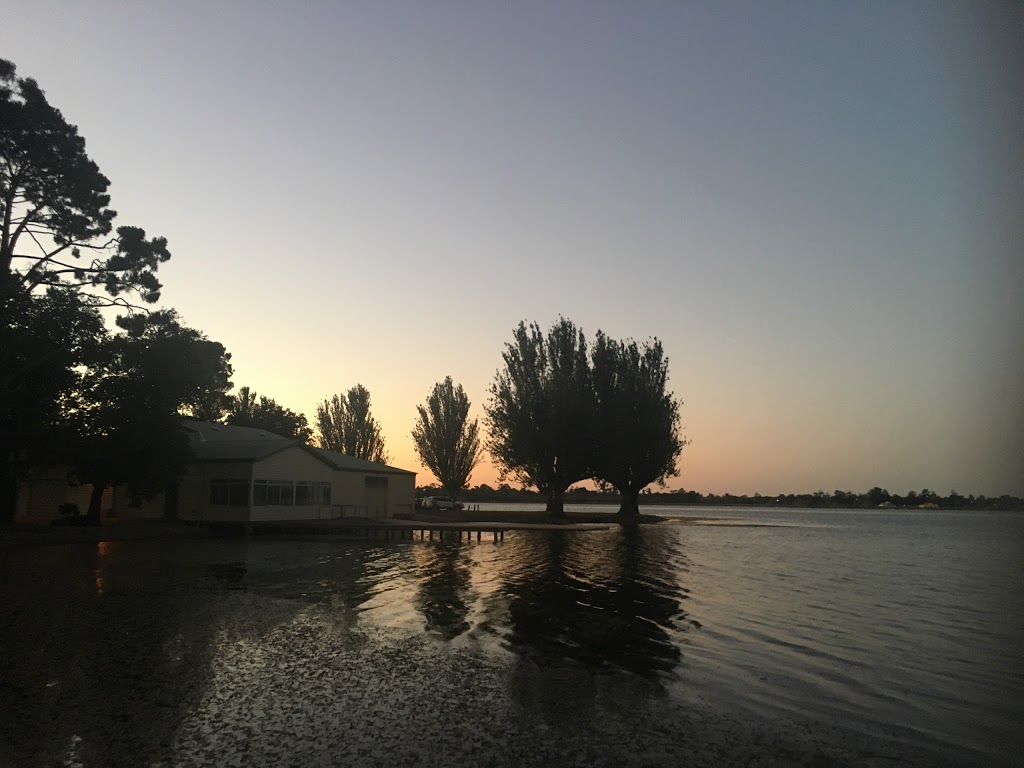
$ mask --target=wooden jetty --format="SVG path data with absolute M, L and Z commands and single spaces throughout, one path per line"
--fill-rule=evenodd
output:
M 478 522 L 437 522 L 402 520 L 369 520 L 348 519 L 342 520 L 275 521 L 244 523 L 210 524 L 213 531 L 249 535 L 307 535 L 373 539 L 389 541 L 416 540 L 427 541 L 436 539 L 442 541 L 456 538 L 460 541 L 472 542 L 474 535 L 477 542 L 481 542 L 485 535 L 497 543 L 504 541 L 505 533 L 511 530 L 603 530 L 609 526 L 602 524 L 570 524 L 566 525 L 546 524 Z

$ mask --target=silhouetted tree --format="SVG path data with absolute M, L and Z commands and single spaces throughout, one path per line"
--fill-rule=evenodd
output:
M 312 435 L 306 417 L 280 405 L 274 400 L 265 396 L 259 396 L 247 386 L 239 388 L 238 393 L 229 400 L 225 422 L 230 425 L 262 429 L 282 437 L 301 440 L 306 443 Z
M 140 373 L 152 380 L 157 408 L 164 409 L 170 403 L 176 404 L 179 414 L 196 418 L 208 410 L 217 411 L 219 417 L 231 401 L 227 393 L 231 388 L 231 356 L 221 344 L 210 340 L 201 332 L 182 325 L 175 310 L 163 310 L 153 313 L 141 313 L 117 319 L 117 325 L 125 330 L 124 340 L 145 342 L 150 353 L 138 360 L 148 367 Z
M 661 343 L 656 339 L 639 346 L 635 341 L 621 342 L 611 339 L 599 331 L 592 351 L 593 381 L 596 403 L 594 424 L 595 440 L 593 466 L 595 480 L 613 486 L 621 495 L 620 514 L 629 517 L 638 516 L 638 494 L 648 485 L 655 483 L 664 486 L 665 479 L 678 475 L 677 461 L 685 443 L 679 432 L 679 401 L 667 390 L 668 364 Z
M 200 421 L 220 422 L 225 416 L 231 405 L 231 395 L 221 395 L 210 391 L 207 397 L 191 404 L 187 407 L 184 415 Z
M 380 426 L 370 412 L 370 392 L 358 383 L 345 394 L 337 394 L 318 404 L 316 421 L 319 447 L 374 462 L 385 463 L 389 460 Z
M 461 385 L 455 386 L 450 376 L 443 381 L 435 384 L 424 405 L 417 406 L 418 417 L 412 435 L 416 452 L 422 462 L 437 478 L 447 494 L 454 498 L 467 486 L 473 469 L 478 462 L 481 454 L 481 446 L 477 419 L 469 419 L 470 402 Z
M 866 494 L 867 504 L 871 507 L 876 507 L 891 500 L 891 494 L 886 490 L 880 487 L 876 486 L 870 489 Z
M 564 517 L 564 494 L 569 485 L 591 476 L 593 401 L 593 389 L 584 333 L 568 320 L 562 317 L 545 335 L 536 323 L 520 323 L 503 353 L 504 369 L 497 372 L 490 389 L 490 399 L 485 408 L 489 433 L 486 447 L 496 461 L 503 479 L 510 475 L 518 482 L 537 487 L 547 497 L 547 512 Z
M 14 307 L 0 355 L 4 361 L 0 369 L 0 433 L 6 437 L 0 449 L 4 462 L 0 470 L 0 487 L 5 495 L 6 520 L 12 520 L 18 483 L 32 466 L 47 464 L 65 459 L 67 439 L 61 404 L 79 388 L 85 366 L 95 358 L 106 332 L 98 311 L 82 302 L 77 292 L 51 288 L 44 294 L 19 294 L 10 300 Z
M 108 240 L 116 213 L 109 208 L 108 180 L 85 152 L 85 142 L 74 125 L 68 124 L 59 110 L 50 105 L 34 79 L 17 77 L 15 64 L 0 59 L 0 217 L 3 223 L 0 238 L 0 300 L 41 286 L 100 287 L 109 295 L 108 303 L 126 303 L 122 295 L 134 293 L 143 301 L 151 304 L 159 297 L 160 285 L 155 274 L 158 264 L 170 258 L 164 238 L 146 239 L 143 230 L 122 226 L 114 239 Z M 90 257 L 82 260 L 83 250 Z
M 146 499 L 177 485 L 190 455 L 188 440 L 180 427 L 182 411 L 214 392 L 223 396 L 230 384 L 231 366 L 223 346 L 180 324 L 174 312 L 168 311 L 117 319 L 124 332 L 107 338 L 85 376 L 80 391 L 67 405 L 67 419 L 77 430 L 73 460 L 78 479 L 93 486 L 87 517 L 98 524 L 102 495 L 105 488 L 124 483 L 135 498 Z
M 9 413 L 17 396 L 13 390 L 26 385 L 17 375 L 53 362 L 44 348 L 29 360 L 15 360 L 14 348 L 26 349 L 16 336 L 22 325 L 16 314 L 25 311 L 25 297 L 42 288 L 58 288 L 75 293 L 94 307 L 115 304 L 127 306 L 136 301 L 151 303 L 158 299 L 161 286 L 155 275 L 158 265 L 170 258 L 165 238 L 147 239 L 144 230 L 122 226 L 110 237 L 116 213 L 109 208 L 108 180 L 86 153 L 84 139 L 48 101 L 34 79 L 18 77 L 14 63 L 0 59 L 0 372 L 0 413 Z M 0 521 L 12 521 L 16 504 L 16 481 L 11 456 L 22 448 L 17 435 L 4 423 L 0 424 Z

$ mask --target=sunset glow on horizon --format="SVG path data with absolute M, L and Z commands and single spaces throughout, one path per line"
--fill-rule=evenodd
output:
M 434 481 L 415 456 L 410 435 L 418 406 L 445 375 L 464 386 L 482 428 L 488 389 L 517 323 L 571 318 L 592 341 L 599 328 L 614 338 L 662 339 L 689 444 L 669 488 L 739 494 L 888 489 L 1024 496 L 1024 352 L 1020 324 L 1024 111 L 1019 8 L 930 3 L 760 6 L 592 4 L 303 4 L 298 9 L 248 3 L 56 6 L 16 0 L 8 14 L 43 37 L 0 31 L 4 52 L 80 130 L 110 185 L 116 220 L 168 238 L 173 259 L 161 268 L 162 302 L 231 352 L 235 382 L 307 416 L 313 427 L 317 403 L 358 383 L 368 388 L 392 464 L 418 472 L 418 485 Z M 470 482 L 497 485 L 497 472 L 486 455 Z

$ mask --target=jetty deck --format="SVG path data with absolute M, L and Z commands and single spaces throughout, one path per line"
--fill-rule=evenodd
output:
M 270 521 L 265 522 L 210 524 L 211 529 L 230 532 L 243 532 L 248 535 L 309 535 L 392 540 L 427 540 L 453 538 L 481 541 L 486 535 L 495 542 L 503 541 L 506 532 L 516 530 L 557 530 L 584 531 L 605 530 L 611 526 L 601 523 L 554 523 L 469 521 L 447 522 L 398 519 L 377 520 L 347 518 L 349 519 L 320 520 Z

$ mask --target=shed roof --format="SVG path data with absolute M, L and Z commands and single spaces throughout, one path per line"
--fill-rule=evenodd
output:
M 417 473 L 370 461 L 333 451 L 307 445 L 303 447 L 313 452 L 321 459 L 336 469 L 346 471 L 353 471 L 389 474 L 413 475 Z
M 296 445 L 301 444 L 296 440 L 277 439 L 273 440 L 217 440 L 206 442 L 193 442 L 192 449 L 197 461 L 254 461 L 262 459 Z
M 294 445 L 311 454 L 320 461 L 337 470 L 383 474 L 416 475 L 413 472 L 305 444 L 298 440 L 286 438 L 261 429 L 220 424 L 206 421 L 185 420 L 182 425 L 189 433 L 193 452 L 197 461 L 257 461 Z

